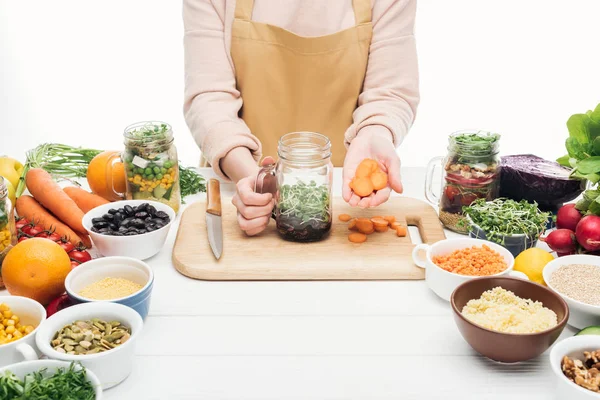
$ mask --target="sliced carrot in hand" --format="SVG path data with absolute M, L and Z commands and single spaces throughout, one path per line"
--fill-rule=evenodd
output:
M 373 185 L 371 180 L 367 177 L 360 178 L 356 177 L 350 182 L 350 187 L 354 192 L 356 194 L 361 197 L 367 197 L 373 193 L 374 189 Z
M 351 220 L 353 218 L 350 215 L 346 214 L 340 214 L 338 218 L 339 218 L 339 220 L 343 222 L 347 222 Z
M 382 171 L 375 171 L 370 177 L 373 187 L 374 190 L 381 190 L 387 187 L 388 181 L 388 177 L 386 173 Z
M 368 239 L 367 238 L 366 234 L 360 233 L 350 233 L 348 237 L 349 241 L 353 243 L 362 243 L 366 241 Z

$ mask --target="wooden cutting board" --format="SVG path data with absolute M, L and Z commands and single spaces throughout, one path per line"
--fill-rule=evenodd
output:
M 214 258 L 208 242 L 205 220 L 206 203 L 202 201 L 190 205 L 183 213 L 173 251 L 173 263 L 178 271 L 188 277 L 205 280 L 363 280 L 424 279 L 424 271 L 413 264 L 411 252 L 414 246 L 409 237 L 399 238 L 391 231 L 369 235 L 367 242 L 360 244 L 349 243 L 347 223 L 339 221 L 338 215 L 344 213 L 357 217 L 368 217 L 394 215 L 398 221 L 418 227 L 423 243 L 433 243 L 446 237 L 434 208 L 416 198 L 392 197 L 387 203 L 375 209 L 364 210 L 350 207 L 340 198 L 335 198 L 333 203 L 334 215 L 332 230 L 329 236 L 322 241 L 311 243 L 298 243 L 286 241 L 280 238 L 273 220 L 263 233 L 254 237 L 248 237 L 237 227 L 237 211 L 229 199 L 222 198 L 224 243 L 223 255 L 219 261 Z

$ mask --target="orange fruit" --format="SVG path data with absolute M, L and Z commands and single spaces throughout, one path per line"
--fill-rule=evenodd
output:
M 64 293 L 65 289 L 64 282 L 67 275 L 71 269 L 71 263 L 68 255 L 59 245 L 51 240 L 43 238 L 32 238 L 19 243 L 9 251 L 2 264 L 2 278 L 9 293 L 33 299 L 46 306 L 53 299 Z
M 87 174 L 88 183 L 92 192 L 104 198 L 110 202 L 123 199 L 114 192 L 125 193 L 126 189 L 126 175 L 124 165 L 120 159 L 114 163 L 113 159 L 119 157 L 119 152 L 115 151 L 106 151 L 99 154 L 93 158 L 88 167 Z

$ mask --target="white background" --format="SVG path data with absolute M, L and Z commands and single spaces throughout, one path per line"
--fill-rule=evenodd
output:
M 188 164 L 196 164 L 199 152 L 187 129 L 182 112 L 183 66 L 181 0 L 46 1 L 40 0 L 16 1 L 0 0 L 0 134 L 3 140 L 0 152 L 23 159 L 25 151 L 47 140 L 97 148 L 120 149 L 122 129 L 130 123 L 146 119 L 161 119 L 173 124 L 181 159 Z M 503 133 L 502 153 L 510 154 L 530 152 L 553 159 L 563 154 L 567 119 L 571 114 L 585 111 L 600 102 L 600 0 L 551 1 L 547 0 L 419 0 L 417 20 L 417 36 L 421 75 L 422 100 L 415 125 L 400 151 L 405 165 L 424 165 L 432 156 L 444 154 L 447 133 L 464 128 L 487 128 Z

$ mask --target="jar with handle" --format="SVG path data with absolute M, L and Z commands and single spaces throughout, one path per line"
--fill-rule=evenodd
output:
M 177 150 L 174 144 L 173 132 L 171 126 L 163 122 L 155 121 L 146 121 L 133 124 L 125 128 L 124 140 L 125 150 L 121 153 L 116 153 L 110 157 L 106 166 L 107 182 L 112 182 L 112 191 L 115 195 L 130 200 L 147 200 L 158 201 L 168 205 L 177 213 L 181 203 Z M 111 176 L 114 166 L 121 161 L 124 165 L 124 173 L 126 177 L 126 188 L 125 193 L 120 193 Z
M 484 198 L 489 201 L 498 197 L 500 179 L 499 134 L 483 131 L 467 130 L 453 133 L 449 137 L 448 154 L 444 157 L 437 157 L 432 159 L 427 168 L 425 187 L 425 197 L 431 204 L 439 206 L 439 212 L 440 220 L 445 228 L 461 233 L 467 233 L 468 227 L 464 221 L 462 210 L 464 206 L 469 206 L 475 199 Z M 441 186 L 436 191 L 433 187 L 438 166 L 441 167 L 436 176 L 441 176 Z
M 259 172 L 256 182 L 255 191 L 262 193 L 270 192 L 274 194 L 275 206 L 273 216 L 276 221 L 277 229 L 281 237 L 287 240 L 299 242 L 312 242 L 324 239 L 330 231 L 332 223 L 332 193 L 333 167 L 331 161 L 331 145 L 329 139 L 323 135 L 311 132 L 293 132 L 282 136 L 278 145 L 279 161 L 275 164 L 263 167 Z

